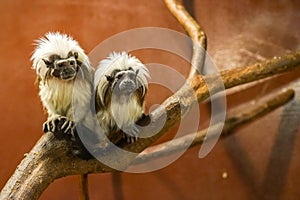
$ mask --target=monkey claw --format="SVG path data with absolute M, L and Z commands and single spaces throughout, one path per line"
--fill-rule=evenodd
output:
M 56 117 L 48 119 L 43 125 L 43 129 L 44 133 L 51 132 L 55 134 L 58 138 L 62 138 L 64 134 L 65 135 L 70 135 L 74 137 L 75 125 L 75 123 L 71 120 L 66 117 L 62 116 L 56 116 Z

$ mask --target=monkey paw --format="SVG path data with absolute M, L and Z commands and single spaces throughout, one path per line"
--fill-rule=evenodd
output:
M 122 130 L 124 133 L 123 138 L 126 138 L 128 143 L 134 143 L 138 138 L 138 136 L 140 132 L 140 130 L 136 124 L 132 124 L 134 125 L 127 126 L 122 128 Z
M 55 121 L 51 119 L 48 119 L 47 121 L 43 123 L 43 132 L 45 133 L 50 132 L 54 132 L 55 130 L 56 124 L 55 126 Z
M 45 133 L 50 131 L 51 132 L 57 134 L 59 133 L 70 134 L 73 136 L 74 136 L 75 126 L 74 122 L 70 120 L 66 117 L 62 116 L 58 116 L 51 118 L 46 121 L 43 125 L 43 130 Z
M 61 123 L 60 130 L 64 133 L 66 134 L 70 133 L 73 137 L 74 135 L 75 127 L 75 123 L 67 118 L 64 117 L 59 119 L 60 121 L 60 125 Z

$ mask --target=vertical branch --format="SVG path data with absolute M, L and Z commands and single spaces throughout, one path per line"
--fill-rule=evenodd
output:
M 82 200 L 89 200 L 88 187 L 88 174 L 83 174 L 79 176 L 79 180 L 78 191 L 79 199 Z
M 189 14 L 194 18 L 195 18 L 195 8 L 194 6 L 195 0 L 188 0 L 188 1 L 186 0 L 184 1 L 183 2 L 184 6 Z
M 112 185 L 113 189 L 114 199 L 120 200 L 124 200 L 124 193 L 122 189 L 122 178 L 120 172 L 113 172 L 112 175 Z
M 207 41 L 205 33 L 201 26 L 197 23 L 195 19 L 189 14 L 184 5 L 182 0 L 164 0 L 165 3 L 169 10 L 187 32 L 191 38 L 193 42 L 193 53 L 191 63 L 192 66 L 190 71 L 189 78 L 192 78 L 195 74 L 200 73 L 204 70 L 203 69 L 205 61 L 205 57 L 207 45 Z

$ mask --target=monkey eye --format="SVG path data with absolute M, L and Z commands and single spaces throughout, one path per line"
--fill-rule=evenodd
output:
M 70 61 L 69 65 L 70 64 L 72 66 L 76 63 L 74 61 Z
M 119 79 L 122 78 L 123 74 L 119 74 L 115 77 Z

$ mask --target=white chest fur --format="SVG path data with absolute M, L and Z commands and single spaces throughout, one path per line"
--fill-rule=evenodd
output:
M 67 117 L 71 120 L 73 120 L 73 112 L 74 102 L 80 102 L 85 110 L 84 106 L 88 106 L 89 101 L 91 92 L 90 91 L 88 83 L 82 83 L 76 84 L 76 87 L 74 87 L 74 81 L 63 81 L 55 79 L 52 79 L 43 84 L 40 85 L 40 96 L 43 104 L 46 108 L 48 112 L 49 117 L 52 117 L 54 115 L 59 115 Z
M 135 123 L 141 116 L 143 112 L 143 107 L 139 105 L 134 95 L 132 97 L 128 99 L 125 97 L 126 98 L 118 97 L 112 98 L 111 108 L 111 112 L 112 116 L 116 123 L 118 127 L 122 129 L 125 126 L 131 125 Z

